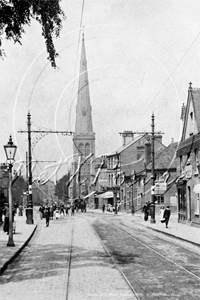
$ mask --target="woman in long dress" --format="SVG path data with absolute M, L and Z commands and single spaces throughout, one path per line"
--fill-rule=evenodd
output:
M 159 213 L 158 213 L 160 217 L 160 221 L 163 221 L 164 219 L 164 214 L 165 208 L 163 205 L 160 209 Z

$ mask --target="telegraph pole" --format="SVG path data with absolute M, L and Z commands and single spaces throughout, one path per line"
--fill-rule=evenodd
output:
M 155 130 L 155 126 L 154 122 L 155 118 L 154 114 L 152 114 L 152 126 L 151 124 L 152 130 L 151 134 L 152 144 L 151 150 L 152 158 L 152 166 L 151 183 L 151 223 L 156 223 L 155 216 L 155 200 L 154 196 L 155 190 L 154 191 L 155 187 L 155 152 L 154 148 L 155 138 L 155 133 L 154 128 Z
M 28 224 L 32 224 L 34 223 L 33 216 L 33 210 L 32 193 L 32 162 L 31 145 L 31 115 L 29 110 L 27 117 L 27 123 L 28 141 L 28 178 L 28 200 L 26 212 L 26 216 L 27 218 L 26 223 Z

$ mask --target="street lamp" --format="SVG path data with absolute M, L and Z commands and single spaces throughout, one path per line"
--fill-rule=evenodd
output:
M 151 150 L 152 156 L 152 167 L 151 184 L 151 218 L 150 222 L 152 223 L 156 223 L 155 216 L 155 196 L 154 198 L 155 190 L 155 151 L 154 147 L 155 137 L 155 132 L 154 130 L 155 126 L 154 122 L 155 118 L 154 114 L 152 114 L 152 126 L 151 124 L 152 130 L 152 152 Z
M 12 221 L 13 217 L 12 206 L 12 194 L 11 190 L 12 180 L 12 169 L 17 147 L 12 141 L 12 137 L 11 134 L 7 145 L 4 145 L 4 149 L 6 154 L 6 158 L 8 163 L 9 171 L 9 185 L 8 189 L 9 205 L 9 237 L 7 245 L 8 246 L 12 247 L 15 246 L 13 239 L 13 225 Z

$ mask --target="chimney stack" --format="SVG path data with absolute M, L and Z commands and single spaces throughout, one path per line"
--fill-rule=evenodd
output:
M 132 141 L 133 141 L 134 137 L 134 133 L 131 131 L 125 131 L 119 134 L 122 135 L 123 142 L 123 146 L 125 146 Z
M 160 142 L 162 145 L 162 134 L 155 134 L 155 141 Z

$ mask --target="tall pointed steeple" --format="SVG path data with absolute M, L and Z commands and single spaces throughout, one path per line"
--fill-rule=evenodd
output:
M 92 115 L 92 108 L 90 102 L 89 82 L 88 77 L 87 65 L 85 45 L 84 34 L 82 36 L 82 44 L 80 66 L 80 73 L 79 79 L 77 99 L 76 114 L 75 132 L 73 135 L 73 153 L 76 154 L 78 153 L 80 158 L 79 163 L 78 162 L 77 155 L 74 159 L 74 172 L 81 162 L 81 168 L 77 180 L 74 181 L 73 188 L 73 198 L 79 198 L 83 196 L 88 194 L 91 177 L 90 170 L 90 162 L 92 158 L 85 160 L 91 153 L 93 154 L 92 159 L 94 159 L 95 155 L 95 133 L 93 132 Z M 80 182 L 84 182 L 83 184 Z
M 88 79 L 87 64 L 85 47 L 84 34 L 82 36 L 82 49 L 81 53 L 80 70 L 78 93 L 76 112 L 76 119 L 75 132 L 76 134 L 89 133 L 93 133 L 92 116 L 92 110 L 90 102 L 89 82 Z

